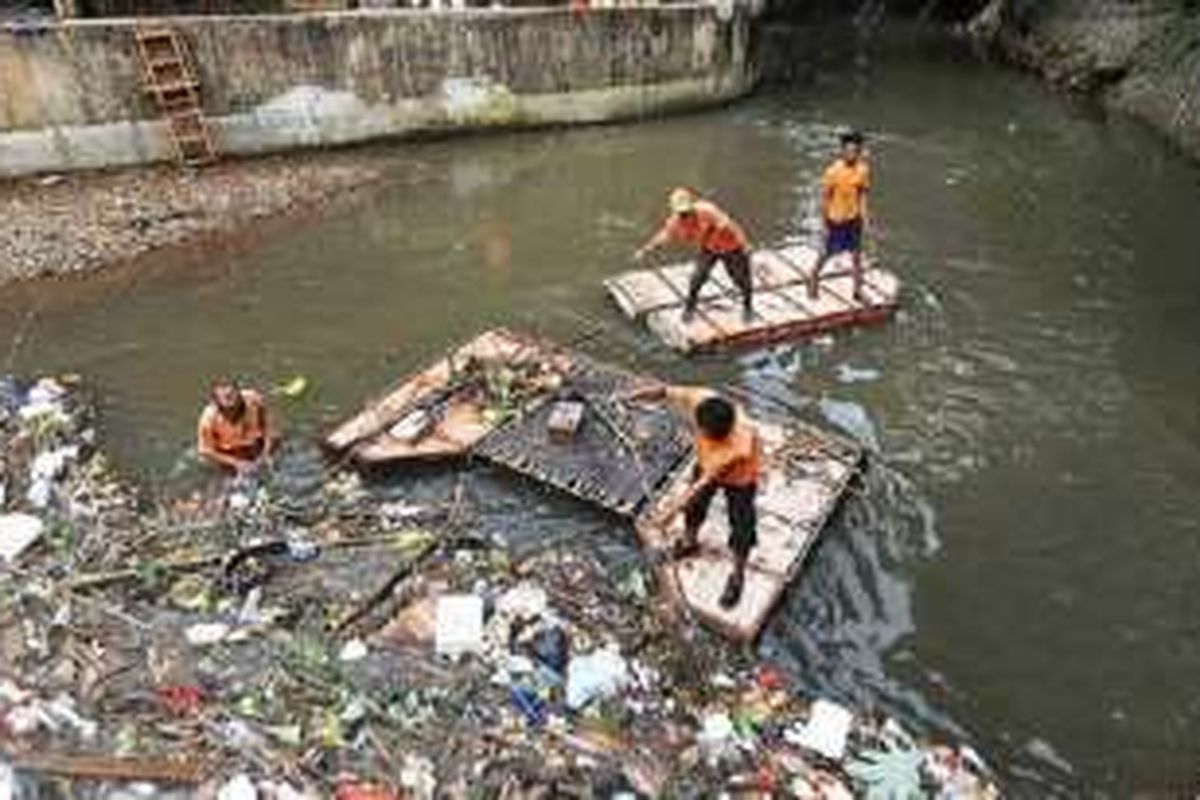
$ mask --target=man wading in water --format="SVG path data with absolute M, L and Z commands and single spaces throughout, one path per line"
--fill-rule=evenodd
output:
M 698 536 L 717 490 L 724 490 L 729 524 L 729 546 L 734 555 L 735 566 L 720 598 L 721 607 L 728 609 L 734 607 L 740 599 L 745 581 L 745 569 L 749 554 L 757 542 L 757 522 L 755 501 L 762 468 L 761 442 L 756 427 L 747 419 L 743 410 L 715 392 L 703 388 L 656 385 L 637 389 L 625 396 L 630 401 L 668 401 L 686 414 L 693 427 L 697 466 L 691 485 L 683 495 L 664 509 L 655 522 L 665 529 L 681 511 L 685 518 L 684 536 L 674 544 L 674 558 L 684 558 L 699 551 Z
M 694 192 L 685 188 L 676 188 L 669 195 L 670 215 L 659 231 L 634 253 L 634 260 L 641 262 L 649 252 L 667 244 L 675 242 L 696 245 L 699 249 L 683 314 L 684 323 L 693 319 L 701 289 L 707 281 L 716 262 L 720 260 L 730 278 L 742 293 L 744 321 L 749 322 L 754 318 L 752 302 L 752 277 L 750 259 L 750 246 L 744 230 L 734 219 L 714 203 L 698 198 Z
M 222 378 L 213 383 L 210 395 L 210 401 L 201 414 L 197 434 L 197 451 L 204 461 L 240 475 L 253 472 L 269 459 L 276 443 L 276 437 L 269 427 L 267 411 L 261 395 L 253 389 L 241 389 L 234 380 Z
M 818 298 L 820 274 L 827 260 L 836 254 L 850 252 L 853 264 L 853 288 L 855 300 L 862 301 L 862 237 L 870 222 L 867 197 L 870 186 L 870 173 L 868 164 L 862 154 L 863 135 L 856 131 L 849 131 L 840 136 L 841 156 L 825 170 L 822 180 L 822 209 L 824 224 L 824 236 L 822 248 L 809 282 L 809 296 L 814 300 Z

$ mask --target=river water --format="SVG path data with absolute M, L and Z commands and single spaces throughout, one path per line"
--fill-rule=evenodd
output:
M 761 646 L 794 667 L 811 688 L 897 713 L 918 729 L 966 737 L 992 758 L 1016 796 L 1127 795 L 1134 791 L 1171 793 L 1195 778 L 1200 748 L 1200 633 L 1194 593 L 1200 561 L 1200 270 L 1200 173 L 1148 132 L 1050 92 L 1032 79 L 938 50 L 862 62 L 852 78 L 823 74 L 812 84 L 770 89 L 723 110 L 641 124 L 396 146 L 394 178 L 360 205 L 331 211 L 282 235 L 158 259 L 150 268 L 62 284 L 11 286 L 0 295 L 0 341 L 15 341 L 10 368 L 83 372 L 100 393 L 108 443 L 126 469 L 158 481 L 185 450 L 209 377 L 239 372 L 269 387 L 299 373 L 312 381 L 309 395 L 280 409 L 288 430 L 302 436 L 330 424 L 388 381 L 477 330 L 496 323 L 536 329 L 564 339 L 605 328 L 584 348 L 598 356 L 677 380 L 741 382 L 800 406 L 809 417 L 857 436 L 873 450 L 870 473 L 837 516 Z M 816 228 L 814 183 L 845 123 L 868 130 L 876 180 L 877 251 L 907 282 L 903 310 L 894 323 L 822 341 L 721 358 L 681 361 L 620 320 L 598 286 L 657 223 L 666 189 L 682 182 L 705 190 L 742 217 L 761 245 L 813 240 Z M 534 507 L 548 536 L 594 529 L 596 518 L 524 485 L 504 484 L 517 526 Z

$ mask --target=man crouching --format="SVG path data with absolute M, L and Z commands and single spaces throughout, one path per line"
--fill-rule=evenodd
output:
M 277 442 L 277 436 L 269 422 L 268 415 L 262 396 L 254 389 L 242 389 L 233 379 L 221 378 L 213 382 L 209 400 L 200 417 L 197 432 L 197 452 L 203 460 L 226 471 L 240 475 L 252 473 L 269 460 Z

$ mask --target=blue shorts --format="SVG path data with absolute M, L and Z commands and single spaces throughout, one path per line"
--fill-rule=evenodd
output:
M 825 242 L 825 250 L 827 255 L 832 255 L 844 252 L 858 253 L 861 249 L 862 231 L 862 219 L 854 219 L 844 222 L 827 222 L 827 230 Z

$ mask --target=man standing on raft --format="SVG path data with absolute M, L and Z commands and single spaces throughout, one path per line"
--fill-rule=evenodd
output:
M 740 407 L 716 392 L 704 388 L 654 384 L 630 391 L 622 399 L 632 402 L 667 402 L 687 417 L 694 433 L 696 468 L 687 491 L 661 511 L 657 523 L 666 529 L 679 514 L 684 515 L 684 532 L 673 548 L 675 558 L 686 558 L 700 551 L 699 535 L 717 491 L 724 492 L 729 526 L 728 546 L 734 558 L 734 566 L 719 600 L 721 608 L 732 609 L 742 597 L 749 554 L 758 542 L 756 498 L 762 473 L 762 445 L 757 428 Z
M 862 153 L 863 135 L 856 131 L 848 131 L 840 136 L 841 153 L 839 158 L 825 170 L 821 184 L 821 202 L 824 225 L 823 245 L 809 282 L 809 296 L 814 300 L 818 297 L 821 272 L 828 258 L 847 251 L 851 254 L 853 269 L 853 290 L 855 300 L 863 301 L 862 238 L 870 222 L 868 210 L 868 194 L 870 186 L 870 169 Z
M 683 314 L 683 322 L 690 322 L 695 314 L 700 291 L 709 278 L 716 262 L 720 261 L 733 283 L 738 287 L 742 296 L 744 321 L 749 322 L 754 318 L 752 299 L 752 279 L 749 242 L 744 230 L 733 218 L 714 203 L 700 198 L 690 189 L 676 188 L 669 195 L 670 216 L 656 234 L 634 253 L 634 259 L 641 262 L 649 252 L 669 243 L 693 244 L 699 249 Z

